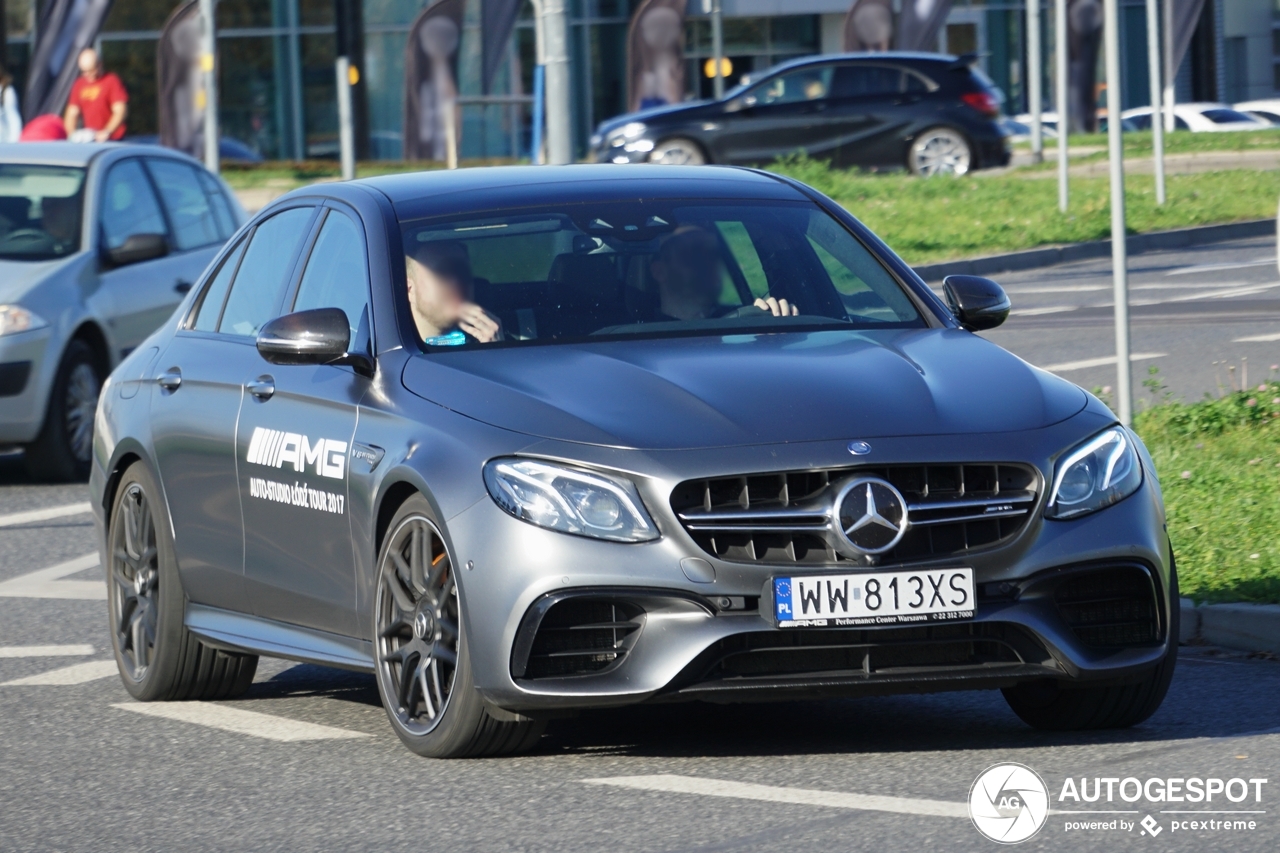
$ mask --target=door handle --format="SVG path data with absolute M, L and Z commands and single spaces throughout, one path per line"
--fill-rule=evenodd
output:
M 181 386 L 182 380 L 180 368 L 174 367 L 168 370 L 157 377 L 156 381 L 165 391 L 174 392 Z
M 245 384 L 250 394 L 260 400 L 265 401 L 271 398 L 275 391 L 274 378 L 268 375 L 263 375 Z
M 175 282 L 174 289 L 178 294 L 185 294 L 190 291 L 193 285 L 192 282 L 181 279 L 179 279 Z

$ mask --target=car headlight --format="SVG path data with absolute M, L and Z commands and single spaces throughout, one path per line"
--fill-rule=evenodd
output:
M 40 317 L 33 312 L 18 305 L 0 305 L 0 336 L 18 333 L 44 327 L 48 324 Z
M 1135 492 L 1142 482 L 1141 465 L 1133 440 L 1122 427 L 1113 427 L 1101 433 L 1067 454 L 1058 464 L 1045 516 L 1051 519 L 1067 519 L 1090 513 L 1114 504 Z
M 636 139 L 642 136 L 646 130 L 646 125 L 641 122 L 630 122 L 614 130 L 609 133 L 609 141 L 612 146 L 617 146 L 623 144 L 623 142 Z
M 483 474 L 487 489 L 498 506 L 515 517 L 538 526 L 567 533 L 621 542 L 643 542 L 659 538 L 656 526 L 647 513 L 633 483 L 601 474 L 533 460 L 501 459 L 486 463 Z

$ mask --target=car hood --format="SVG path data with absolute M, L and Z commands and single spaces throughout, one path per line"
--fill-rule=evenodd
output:
M 28 291 L 60 266 L 69 262 L 70 258 L 48 261 L 20 261 L 0 259 L 0 304 L 6 304 L 20 301 Z
M 883 332 L 840 331 L 643 340 L 466 350 L 417 356 L 407 362 L 402 381 L 413 393 L 482 422 L 531 436 L 599 445 L 645 449 L 683 449 L 880 437 L 1004 432 L 1041 428 L 1068 418 L 1085 407 L 1087 396 L 1081 389 L 1027 363 L 980 337 L 958 330 L 936 329 Z

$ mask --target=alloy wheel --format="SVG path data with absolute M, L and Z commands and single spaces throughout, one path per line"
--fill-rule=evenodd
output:
M 111 609 L 118 648 L 126 674 L 134 681 L 142 681 L 154 657 L 157 629 L 159 571 L 155 524 L 148 500 L 141 486 L 137 482 L 130 484 L 121 502 L 112 528 L 111 551 Z
M 75 459 L 83 464 L 90 460 L 92 449 L 93 424 L 100 391 L 100 382 L 92 365 L 82 362 L 73 368 L 68 377 L 65 396 L 65 431 L 68 447 Z
M 911 150 L 913 171 L 922 176 L 929 176 L 942 174 L 963 175 L 969 171 L 971 163 L 971 156 L 968 144 L 960 135 L 950 130 L 940 129 L 927 132 L 915 141 Z
M 675 139 L 659 143 L 650 154 L 648 160 L 651 164 L 668 165 L 703 165 L 706 161 L 702 152 L 695 143 L 682 139 Z
M 437 528 L 424 517 L 415 515 L 405 519 L 392 535 L 381 567 L 376 606 L 378 674 L 394 718 L 411 735 L 423 735 L 436 727 L 448 705 L 457 672 L 460 639 L 457 588 L 451 563 Z

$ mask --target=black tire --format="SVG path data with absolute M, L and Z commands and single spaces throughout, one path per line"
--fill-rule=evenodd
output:
M 1176 566 L 1171 563 L 1170 576 L 1170 612 L 1168 630 L 1168 649 L 1164 658 L 1141 681 L 1131 684 L 1081 688 L 1065 686 L 1055 681 L 1039 681 L 1020 684 L 1002 691 L 1009 706 L 1023 721 L 1037 729 L 1056 731 L 1127 728 L 1145 721 L 1160 707 L 1166 695 L 1176 667 L 1180 632 L 1180 610 Z
M 88 476 L 92 457 L 93 422 L 104 373 L 103 367 L 88 344 L 76 338 L 66 348 L 52 386 L 41 431 L 36 440 L 26 447 L 24 461 L 28 474 L 34 479 L 60 482 L 85 480 Z
M 168 517 L 152 474 L 142 462 L 136 462 L 125 471 L 113 503 L 108 528 L 108 610 L 113 650 L 125 689 L 139 701 L 229 699 L 243 694 L 251 685 L 259 658 L 255 655 L 233 653 L 206 646 L 184 627 L 185 596 L 179 577 Z
M 446 758 L 507 755 L 532 749 L 545 729 L 545 722 L 521 718 L 490 708 L 475 689 L 453 567 L 429 503 L 420 495 L 413 495 L 397 511 L 391 521 L 378 558 L 379 572 L 373 612 L 377 682 L 380 696 L 394 731 L 408 748 L 423 757 Z

